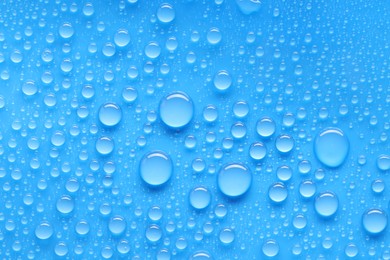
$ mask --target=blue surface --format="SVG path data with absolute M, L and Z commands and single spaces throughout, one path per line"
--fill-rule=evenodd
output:
M 390 82 L 390 1 L 260 1 L 255 0 L 165 1 L 140 0 L 79 2 L 57 1 L 6 1 L 0 3 L 0 259 L 7 259 L 247 259 L 390 259 L 389 210 L 389 182 L 390 160 L 389 132 Z

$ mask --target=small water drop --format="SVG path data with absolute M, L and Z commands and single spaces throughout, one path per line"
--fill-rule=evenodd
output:
M 45 221 L 43 221 L 37 226 L 35 230 L 35 234 L 38 239 L 45 240 L 49 239 L 53 234 L 54 232 L 53 228 L 49 222 Z
M 279 252 L 279 245 L 276 240 L 270 239 L 263 244 L 262 249 L 263 254 L 268 257 L 275 257 Z
M 119 47 L 124 47 L 128 45 L 130 41 L 130 37 L 129 32 L 125 29 L 120 29 L 115 33 L 114 38 L 114 43 Z
M 74 30 L 71 24 L 72 23 L 64 22 L 59 28 L 59 33 L 62 38 L 67 39 L 73 36 L 74 32 Z
M 314 149 L 316 156 L 320 162 L 329 167 L 337 167 L 341 165 L 344 161 L 347 156 L 349 149 L 349 141 L 345 135 L 340 129 L 336 128 L 328 128 L 319 133 L 316 138 L 314 145 Z
M 147 154 L 142 158 L 140 164 L 139 169 L 141 177 L 146 183 L 152 186 L 159 186 L 165 184 L 170 178 L 172 174 L 173 168 L 171 159 L 168 155 L 163 152 L 159 151 L 155 151 Z
M 115 126 L 119 124 L 122 118 L 122 113 L 121 109 L 117 104 L 113 103 L 106 103 L 101 106 L 99 110 L 99 114 L 98 115 L 100 123 L 104 125 L 104 126 L 111 127 Z
M 216 89 L 222 92 L 226 91 L 231 87 L 232 83 L 232 79 L 228 71 L 224 70 L 220 70 L 215 76 L 213 82 Z
M 370 209 L 365 212 L 362 217 L 362 223 L 364 228 L 368 233 L 372 235 L 376 235 L 380 234 L 386 229 L 388 220 L 387 215 L 383 210 L 379 209 Z
M 229 197 L 235 198 L 241 196 L 248 191 L 251 185 L 252 181 L 252 175 L 249 169 L 245 166 L 241 164 L 235 163 L 234 163 L 223 166 L 219 172 L 218 177 L 218 186 L 221 192 L 225 195 Z
M 256 142 L 252 144 L 249 149 L 249 154 L 252 159 L 256 160 L 260 160 L 264 159 L 267 153 L 267 149 L 265 145 L 261 142 Z
M 268 196 L 272 202 L 276 203 L 280 203 L 284 202 L 287 198 L 288 194 L 288 190 L 287 189 L 283 183 L 276 183 L 270 186 L 268 193 Z
M 59 199 L 57 200 L 56 207 L 59 212 L 63 214 L 69 214 L 73 211 L 74 207 L 74 203 L 73 199 L 69 196 L 68 195 L 64 195 Z
M 114 217 L 110 219 L 108 226 L 108 227 L 110 231 L 113 235 L 118 236 L 122 234 L 125 230 L 127 225 L 126 220 L 121 216 L 114 216 Z
M 332 192 L 324 192 L 320 194 L 316 197 L 315 204 L 315 209 L 317 213 L 318 214 L 323 217 L 330 217 L 334 215 L 338 209 L 339 202 L 337 196 Z
M 114 149 L 114 141 L 109 137 L 104 136 L 99 138 L 98 139 L 96 142 L 96 146 L 95 144 L 96 150 L 97 152 L 102 155 L 109 155 Z
M 211 201 L 211 195 L 208 189 L 204 187 L 196 187 L 190 192 L 189 199 L 191 206 L 195 208 L 196 209 L 203 209 L 209 206 L 209 205 Z
M 284 134 L 277 137 L 275 143 L 276 148 L 280 153 L 285 154 L 291 152 L 294 147 L 294 140 L 292 136 L 285 134 Z
M 163 122 L 169 127 L 174 129 L 181 128 L 189 124 L 193 117 L 194 111 L 194 107 L 191 98 L 186 94 L 182 92 L 173 92 L 165 97 L 160 101 L 159 110 L 160 117 Z
M 157 12 L 157 16 L 158 20 L 162 23 L 168 23 L 172 22 L 175 18 L 175 11 L 172 5 L 170 4 L 164 3 L 158 8 Z
M 158 242 L 161 238 L 162 236 L 162 232 L 161 228 L 157 225 L 152 225 L 148 227 L 146 231 L 146 237 L 150 242 L 154 243 Z
M 276 127 L 276 125 L 272 118 L 267 117 L 263 117 L 257 122 L 256 129 L 257 133 L 262 137 L 267 138 L 271 136 L 275 133 Z

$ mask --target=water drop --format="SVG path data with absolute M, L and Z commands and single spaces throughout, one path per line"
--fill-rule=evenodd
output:
M 316 156 L 320 162 L 329 167 L 337 167 L 341 165 L 344 161 L 348 153 L 349 149 L 349 141 L 345 135 L 340 129 L 336 128 L 328 128 L 319 133 L 316 138 L 314 145 L 314 149 Z
M 139 169 L 141 178 L 148 184 L 152 186 L 159 186 L 165 184 L 170 178 L 172 174 L 173 168 L 171 159 L 168 155 L 163 152 L 159 151 L 155 151 L 144 155 L 140 163 Z
M 376 163 L 378 168 L 379 169 L 383 171 L 386 171 L 390 169 L 390 156 L 388 155 L 382 155 L 378 156 Z
M 300 230 L 305 228 L 307 224 L 307 222 L 306 217 L 302 214 L 298 214 L 294 217 L 293 221 L 293 225 L 296 229 Z
M 45 221 L 43 222 L 42 222 L 37 226 L 35 230 L 35 234 L 38 239 L 44 240 L 48 239 L 52 236 L 54 232 L 52 227 L 50 223 Z
M 208 31 L 207 36 L 207 40 L 211 45 L 215 45 L 219 43 L 222 39 L 222 35 L 219 29 L 217 28 L 212 28 Z
M 156 59 L 160 55 L 161 51 L 161 48 L 157 42 L 150 42 L 145 48 L 145 54 L 148 58 L 152 59 Z
M 175 18 L 175 11 L 171 4 L 164 3 L 158 8 L 157 12 L 157 16 L 158 20 L 162 23 L 168 23 L 172 22 Z
M 381 233 L 386 229 L 388 220 L 387 215 L 383 210 L 379 209 L 370 209 L 365 212 L 362 217 L 362 223 L 364 228 L 368 233 L 373 235 L 377 235 Z
M 218 186 L 221 192 L 225 195 L 229 197 L 235 198 L 240 196 L 247 192 L 251 186 L 252 180 L 252 175 L 249 169 L 245 166 L 241 164 L 236 163 L 232 163 L 222 167 L 218 174 Z
M 218 117 L 218 112 L 217 108 L 213 105 L 209 105 L 205 107 L 203 111 L 203 117 L 207 122 L 211 123 L 216 121 Z
M 247 129 L 244 123 L 240 122 L 236 122 L 238 123 L 233 124 L 231 128 L 231 132 L 232 136 L 236 139 L 240 139 L 245 137 L 247 132 Z
M 383 192 L 385 188 L 385 184 L 383 180 L 379 179 L 378 180 L 374 180 L 372 183 L 371 187 L 374 193 L 379 194 Z
M 287 166 L 288 165 L 284 165 L 279 167 L 278 168 L 276 172 L 277 176 L 280 181 L 287 181 L 291 179 L 293 171 L 292 171 L 291 167 Z
M 159 110 L 161 120 L 169 127 L 174 128 L 181 128 L 187 125 L 192 120 L 194 112 L 194 107 L 191 98 L 186 94 L 182 92 L 173 92 L 165 97 L 160 101 Z
M 162 236 L 162 232 L 159 226 L 155 225 L 152 225 L 148 227 L 146 231 L 146 237 L 150 242 L 154 243 L 158 242 L 161 238 Z
M 193 253 L 190 258 L 190 260 L 211 260 L 213 259 L 209 253 L 205 251 L 200 251 Z
M 117 244 L 117 249 L 120 254 L 123 255 L 124 255 L 130 252 L 130 244 L 127 240 L 123 239 Z
M 234 240 L 235 239 L 235 235 L 233 230 L 229 228 L 226 228 L 222 229 L 219 235 L 219 239 L 223 244 L 227 245 L 231 244 Z
M 85 220 L 81 220 L 76 224 L 75 229 L 76 233 L 81 236 L 84 236 L 88 234 L 90 230 L 90 228 L 89 223 Z
M 348 257 L 352 258 L 357 256 L 358 254 L 358 248 L 354 243 L 350 243 L 346 246 L 345 251 L 345 255 Z
M 215 76 L 213 82 L 216 89 L 222 92 L 223 92 L 229 89 L 232 84 L 232 79 L 229 73 L 225 70 L 220 70 Z
M 162 218 L 163 212 L 162 214 L 162 209 L 158 206 L 154 206 L 150 208 L 148 214 L 149 218 L 153 221 L 158 221 Z
M 276 183 L 270 186 L 268 193 L 268 196 L 272 202 L 277 203 L 281 203 L 287 199 L 288 193 L 287 189 L 283 183 Z
M 257 122 L 256 129 L 257 133 L 262 137 L 267 138 L 271 136 L 275 133 L 276 127 L 275 123 L 272 118 L 267 117 L 263 117 Z
M 120 29 L 115 33 L 114 38 L 114 43 L 119 47 L 124 47 L 128 45 L 130 41 L 130 36 L 127 30 L 125 29 Z
M 305 198 L 310 198 L 314 195 L 316 191 L 316 187 L 314 182 L 310 180 L 304 180 L 306 181 L 302 181 L 299 188 L 300 195 Z
M 270 239 L 263 244 L 262 248 L 262 252 L 263 252 L 265 256 L 270 257 L 275 257 L 279 252 L 279 245 L 276 240 Z
M 67 22 L 65 23 L 63 23 L 59 28 L 59 33 L 62 38 L 67 39 L 73 36 L 74 32 L 74 30 L 71 24 Z
M 211 199 L 211 195 L 208 189 L 204 187 L 195 187 L 190 193 L 189 199 L 191 206 L 195 208 L 196 209 L 203 209 L 209 206 Z
M 249 112 L 249 106 L 247 102 L 245 101 L 237 101 L 233 106 L 233 111 L 234 115 L 238 118 L 243 118 L 247 116 Z
M 63 145 L 65 142 L 65 136 L 63 132 L 61 131 L 56 131 L 51 137 L 51 141 L 52 145 L 59 147 Z
M 267 153 L 267 149 L 265 145 L 264 144 L 260 142 L 256 142 L 251 145 L 249 149 L 249 154 L 252 159 L 256 160 L 260 160 L 264 159 Z
M 98 117 L 99 117 L 99 121 L 105 126 L 110 127 L 116 126 L 121 121 L 122 117 L 122 113 L 121 109 L 117 104 L 113 103 L 106 103 L 100 107 Z
M 122 96 L 125 102 L 129 103 L 133 103 L 137 98 L 138 96 L 138 92 L 135 88 L 131 87 L 126 87 L 128 88 L 124 88 L 122 92 Z
M 259 0 L 236 0 L 236 2 L 239 8 L 242 13 L 248 15 L 258 11 L 259 10 L 261 5 L 261 1 Z
M 27 96 L 31 96 L 37 93 L 38 91 L 38 89 L 34 81 L 30 80 L 27 80 L 22 86 L 22 92 Z
M 289 153 L 294 147 L 294 140 L 292 136 L 286 134 L 278 136 L 275 142 L 276 149 L 281 153 L 284 154 Z
M 96 146 L 95 144 L 96 150 L 97 152 L 102 155 L 109 155 L 114 149 L 114 141 L 109 137 L 103 136 L 105 137 L 100 137 L 96 142 Z
M 125 231 L 127 224 L 126 225 L 126 220 L 121 216 L 116 216 L 112 218 L 111 218 L 109 222 L 108 227 L 111 233 L 116 236 L 120 235 Z
M 334 215 L 338 209 L 339 202 L 337 196 L 332 192 L 324 192 L 320 194 L 316 197 L 315 203 L 315 207 L 316 213 L 323 217 L 330 217 Z
M 74 208 L 74 203 L 73 199 L 69 196 L 68 195 L 64 195 L 59 199 L 57 200 L 56 207 L 59 212 L 63 214 L 68 214 L 72 212 Z

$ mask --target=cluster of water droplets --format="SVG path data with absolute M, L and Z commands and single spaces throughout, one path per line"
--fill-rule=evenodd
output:
M 383 83 L 385 76 L 379 78 L 360 67 L 363 47 L 355 46 L 357 55 L 345 54 L 350 43 L 338 36 L 336 30 L 314 13 L 331 7 L 325 3 L 316 8 L 310 3 L 305 4 L 298 18 L 287 13 L 298 13 L 294 6 L 287 10 L 275 3 L 264 5 L 258 0 L 213 1 L 207 4 L 194 1 L 144 4 L 136 0 L 120 1 L 116 3 L 71 3 L 57 0 L 52 3 L 38 2 L 25 10 L 21 0 L 0 13 L 0 117 L 0 181 L 3 194 L 0 209 L 0 256 L 12 259 L 56 258 L 151 259 L 246 259 L 312 257 L 320 259 L 354 257 L 390 258 L 389 238 L 386 233 L 389 207 L 386 179 L 390 170 L 390 154 L 387 141 L 389 96 Z M 372 61 L 371 69 L 383 76 L 387 62 L 377 65 Z M 380 63 L 384 59 L 383 50 L 373 50 Z M 340 61 L 331 52 L 332 47 L 344 56 Z M 300 24 L 306 14 L 309 19 L 305 26 Z M 261 16 L 267 17 L 262 25 L 258 23 Z M 356 59 L 346 66 L 351 55 Z M 337 28 L 344 31 L 349 24 Z M 390 23 L 378 20 L 383 25 Z

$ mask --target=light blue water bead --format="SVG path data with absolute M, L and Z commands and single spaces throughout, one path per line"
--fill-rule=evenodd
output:
M 165 97 L 160 101 L 159 110 L 160 117 L 164 124 L 173 129 L 181 128 L 189 124 L 193 117 L 194 112 L 194 108 L 193 103 L 190 97 L 186 93 L 182 92 L 173 92 Z
M 340 129 L 336 128 L 328 128 L 319 133 L 315 139 L 314 148 L 315 154 L 319 161 L 325 165 L 329 167 L 338 167 L 343 163 L 347 156 L 349 149 L 349 142 L 346 136 Z
M 229 197 L 235 198 L 241 196 L 248 191 L 251 185 L 252 181 L 252 175 L 250 170 L 245 166 L 241 164 L 237 163 L 234 163 L 223 166 L 218 174 L 218 186 L 221 192 L 225 195 Z
M 153 151 L 143 156 L 140 163 L 139 167 L 140 175 L 143 181 L 152 186 L 159 186 L 165 184 L 171 177 L 173 170 L 173 166 L 171 158 L 165 153 L 161 151 Z

